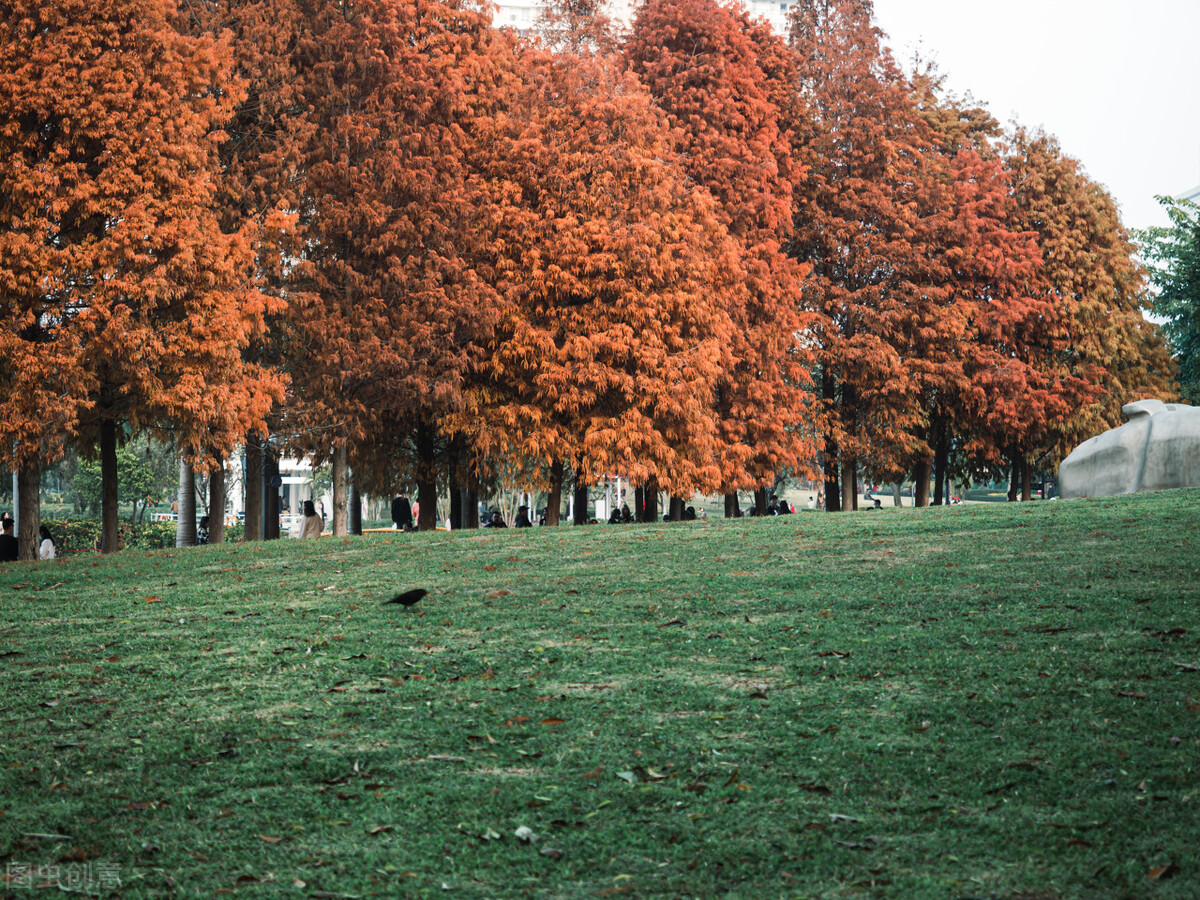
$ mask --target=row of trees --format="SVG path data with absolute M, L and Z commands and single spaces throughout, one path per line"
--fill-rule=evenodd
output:
M 104 485 L 104 549 L 116 547 L 116 446 L 142 430 L 172 437 L 187 463 L 215 473 L 240 443 L 256 472 L 268 429 L 288 448 L 334 463 L 334 532 L 345 532 L 347 473 L 360 489 L 386 495 L 399 483 L 417 483 L 423 528 L 432 527 L 439 482 L 450 489 L 452 517 L 467 525 L 473 492 L 496 479 L 549 488 L 550 522 L 557 522 L 559 489 L 618 474 L 639 485 L 639 516 L 655 519 L 658 493 L 723 492 L 735 514 L 739 489 L 764 495 L 779 473 L 824 473 L 828 509 L 853 508 L 860 472 L 879 482 L 916 473 L 919 499 L 955 467 L 1028 473 L 1109 424 L 1130 397 L 1171 393 L 1172 364 L 1160 335 L 1142 319 L 1143 279 L 1111 198 L 1045 135 L 1002 131 L 984 110 L 943 94 L 934 72 L 902 73 L 880 40 L 869 0 L 800 0 L 786 37 L 712 0 L 647 0 L 623 35 L 587 0 L 563 0 L 548 11 L 536 38 L 496 30 L 472 2 L 449 0 L 1 0 L 0 87 L 11 101 L 0 117 L 0 359 L 11 389 L 0 400 L 0 439 L 13 447 L 23 502 L 36 504 L 38 471 L 70 445 L 100 456 Z M 21 510 L 21 535 L 37 525 L 36 505 Z

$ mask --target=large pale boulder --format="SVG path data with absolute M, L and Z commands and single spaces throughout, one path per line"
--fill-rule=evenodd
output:
M 1182 404 L 1166 404 L 1154 398 L 1128 403 L 1121 409 L 1129 421 L 1081 444 L 1059 465 L 1059 494 L 1064 498 L 1091 497 L 1200 485 L 1200 408 Z

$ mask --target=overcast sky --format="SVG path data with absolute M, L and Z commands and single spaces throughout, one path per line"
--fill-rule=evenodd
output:
M 1012 118 L 1031 128 L 1040 126 L 1058 138 L 1065 152 L 1081 161 L 1091 178 L 1107 187 L 1121 207 L 1124 224 L 1135 229 L 1169 222 L 1153 199 L 1156 194 L 1178 195 L 1200 183 L 1200 0 L 1006 0 L 1002 3 L 980 3 L 969 0 L 875 0 L 876 20 L 902 67 L 908 70 L 915 48 L 926 58 L 935 59 L 951 91 L 970 93 L 1006 125 Z

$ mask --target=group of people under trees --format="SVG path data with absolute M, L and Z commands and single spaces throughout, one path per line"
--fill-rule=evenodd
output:
M 0 563 L 18 561 L 19 543 L 13 533 L 14 529 L 14 521 L 6 511 L 0 519 Z M 51 533 L 46 525 L 39 525 L 38 560 L 51 560 L 56 558 L 57 554 L 56 545 Z

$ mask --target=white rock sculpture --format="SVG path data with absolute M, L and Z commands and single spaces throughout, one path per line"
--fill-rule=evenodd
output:
M 1093 497 L 1200 485 L 1200 408 L 1182 404 L 1166 404 L 1154 398 L 1128 403 L 1121 409 L 1128 420 L 1125 424 L 1092 438 L 1076 447 L 1059 467 L 1059 493 L 1064 498 Z

